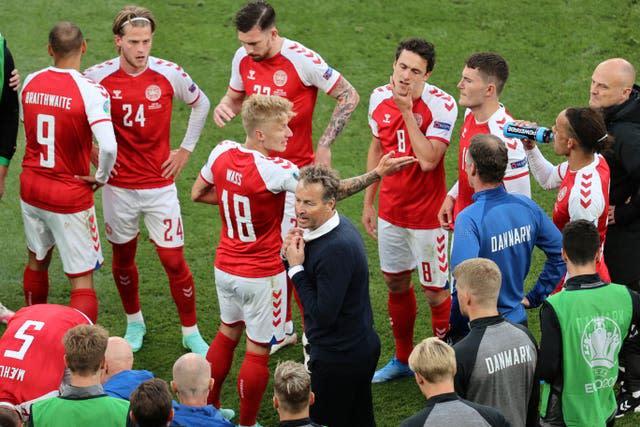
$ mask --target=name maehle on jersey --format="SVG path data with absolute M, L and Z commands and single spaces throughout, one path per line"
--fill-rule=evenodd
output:
M 528 345 L 523 345 L 508 349 L 487 357 L 484 360 L 489 374 L 493 374 L 504 369 L 517 365 L 529 363 L 534 361 L 532 357 L 532 348 Z
M 517 227 L 499 234 L 491 236 L 491 252 L 497 252 L 506 249 L 510 247 L 531 241 L 531 225 L 527 225 L 525 226 Z

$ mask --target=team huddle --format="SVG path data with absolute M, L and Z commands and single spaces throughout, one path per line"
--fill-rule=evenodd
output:
M 236 14 L 235 23 L 240 46 L 233 57 L 228 89 L 213 111 L 213 122 L 221 128 L 238 116 L 246 134 L 243 141 L 224 140 L 214 147 L 191 188 L 191 201 L 216 205 L 222 225 L 213 267 L 221 324 L 210 346 L 200 335 L 196 314 L 196 286 L 183 251 L 185 238 L 176 182 L 207 124 L 211 101 L 180 65 L 150 55 L 157 20 L 148 8 L 127 5 L 114 18 L 112 30 L 118 56 L 80 72 L 80 63 L 88 46 L 78 25 L 61 21 L 49 33 L 48 51 L 55 65 L 26 76 L 18 98 L 19 80 L 4 39 L 0 99 L 0 198 L 15 145 L 18 109 L 27 139 L 20 178 L 20 202 L 28 249 L 23 285 L 26 307 L 14 313 L 0 305 L 0 320 L 9 323 L 0 343 L 0 417 L 20 418 L 33 426 L 80 425 L 233 425 L 221 392 L 242 336 L 246 334 L 245 354 L 236 380 L 240 404 L 237 426 L 259 426 L 257 418 L 269 380 L 270 355 L 302 338 L 305 364 L 281 363 L 274 376 L 274 404 L 283 426 L 375 426 L 372 384 L 413 376 L 427 400 L 424 410 L 405 420 L 402 426 L 453 425 L 531 426 L 612 425 L 616 418 L 640 409 L 640 266 L 632 261 L 640 243 L 640 91 L 632 64 L 619 58 L 605 60 L 593 70 L 589 106 L 560 110 L 553 127 L 553 151 L 567 159 L 556 166 L 546 159 L 533 140 L 504 136 L 504 125 L 515 120 L 499 99 L 510 74 L 506 59 L 494 52 L 475 52 L 465 60 L 457 99 L 429 82 L 436 60 L 435 46 L 421 37 L 399 42 L 390 79 L 372 91 L 367 109 L 371 137 L 365 174 L 341 180 L 331 166 L 331 149 L 361 99 L 353 85 L 316 52 L 277 33 L 275 10 L 265 1 L 252 1 Z M 147 371 L 132 371 L 133 353 L 141 351 L 147 331 L 140 298 L 136 255 L 141 217 L 167 277 L 188 354 L 175 361 L 171 388 L 179 399 L 173 402 L 167 385 Z M 337 201 L 364 190 L 361 224 L 377 244 L 395 350 L 392 359 L 377 370 L 382 345 L 374 328 L 369 289 L 369 268 L 363 239 L 349 218 L 338 213 Z M 123 338 L 110 337 L 99 326 L 99 300 L 93 285 L 93 272 L 104 263 L 93 193 L 99 189 L 102 195 L 104 230 L 112 249 L 111 270 L 128 323 Z M 71 287 L 69 307 L 48 304 L 49 266 L 56 246 Z M 335 108 L 314 150 L 312 121 L 318 89 L 335 99 Z M 430 309 L 432 336 L 415 345 L 416 300 L 414 271 Z M 171 150 L 170 129 L 175 98 L 190 107 L 187 129 L 179 148 Z M 446 189 L 444 156 L 458 122 L 460 128 L 457 181 Z M 531 199 L 530 176 L 545 190 L 558 189 L 551 217 Z M 545 256 L 544 266 L 529 293 L 524 287 L 536 246 Z M 528 331 L 527 309 L 540 307 L 541 342 Z M 303 319 L 297 333 L 292 318 L 292 295 Z M 33 367 L 47 365 L 47 376 L 34 372 Z M 535 127 L 536 123 L 519 120 L 515 125 Z M 466 109 L 459 122 L 458 107 Z

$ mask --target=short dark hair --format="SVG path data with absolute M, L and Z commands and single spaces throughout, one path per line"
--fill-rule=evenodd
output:
M 157 378 L 153 378 L 142 383 L 133 391 L 130 397 L 130 409 L 139 427 L 153 427 L 166 426 L 171 414 L 172 406 L 172 397 L 168 387 L 164 380 Z
M 305 186 L 306 185 L 318 183 L 323 187 L 323 201 L 326 203 L 333 199 L 336 201 L 338 200 L 338 192 L 340 184 L 340 180 L 335 170 L 319 165 L 311 165 L 305 167 L 300 170 L 299 181 L 304 181 Z
M 109 336 L 107 331 L 99 325 L 78 325 L 68 330 L 63 337 L 63 344 L 65 351 L 66 364 L 70 371 L 81 376 L 86 376 L 94 374 L 99 371 L 102 362 L 105 356 Z
M 509 74 L 509 69 L 506 60 L 500 55 L 494 52 L 479 52 L 471 55 L 466 59 L 465 64 L 468 67 L 477 70 L 484 75 L 485 81 L 491 81 L 495 84 L 498 95 L 501 93 L 508 78 Z
M 239 11 L 237 13 L 234 20 L 237 30 L 244 33 L 250 31 L 253 27 L 257 26 L 261 31 L 272 28 L 275 24 L 276 20 L 276 15 L 275 11 L 271 5 L 265 1 L 258 0 L 248 3 Z
M 599 234 L 596 226 L 591 222 L 587 220 L 576 220 L 567 224 L 563 230 L 563 247 L 567 257 L 574 264 L 583 266 L 589 264 L 594 261 L 597 253 L 600 249 L 600 243 Z
M 468 151 L 472 161 L 476 166 L 479 178 L 484 183 L 500 183 L 504 177 L 508 160 L 508 151 L 503 141 L 495 135 L 487 134 L 478 134 L 472 137 Z
M 19 415 L 15 408 L 7 406 L 0 406 L 0 427 L 20 427 L 23 425 Z
M 606 125 L 602 113 L 591 108 L 587 107 L 573 107 L 565 109 L 565 114 L 569 125 L 567 131 L 578 143 L 583 152 L 588 153 L 601 152 L 607 149 L 613 141 L 613 137 L 608 135 Z
M 402 41 L 398 46 L 395 57 L 396 62 L 404 50 L 412 52 L 426 60 L 427 64 L 426 72 L 429 72 L 433 70 L 435 64 L 436 58 L 435 48 L 433 44 L 421 38 L 410 38 Z
M 54 54 L 62 58 L 64 58 L 72 54 L 76 53 L 81 49 L 84 39 L 81 29 L 76 24 L 66 21 L 57 24 L 50 30 L 48 41 Z

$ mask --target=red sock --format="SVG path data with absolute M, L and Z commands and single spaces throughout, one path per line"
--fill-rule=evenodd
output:
M 430 306 L 431 310 L 431 316 L 432 330 L 434 335 L 441 339 L 443 339 L 451 327 L 449 322 L 451 309 L 451 296 L 449 295 L 443 302 L 436 306 L 432 305 Z
M 245 357 L 238 374 L 237 387 L 240 398 L 240 410 L 239 425 L 248 426 L 253 426 L 256 422 L 257 416 L 263 396 L 269 381 L 269 367 L 268 369 L 269 353 L 264 355 L 248 352 L 246 352 Z
M 26 267 L 24 271 L 23 282 L 23 288 L 26 306 L 36 304 L 47 303 L 49 286 L 48 275 L 48 270 L 40 271 L 36 271 Z
M 137 238 L 123 244 L 112 244 L 113 253 L 112 268 L 112 273 L 126 314 L 133 314 L 140 311 L 139 286 L 138 271 L 135 262 L 135 257 L 137 246 Z
M 99 305 L 95 290 L 86 288 L 71 289 L 70 306 L 84 313 L 93 323 L 97 323 L 98 311 L 98 305 Z
M 411 285 L 409 290 L 399 293 L 388 293 L 388 310 L 391 321 L 392 331 L 394 336 L 396 347 L 396 358 L 403 363 L 408 363 L 408 358 L 413 348 L 413 339 L 414 327 L 416 316 L 416 299 L 413 287 Z
M 189 268 L 185 260 L 182 247 L 174 248 L 164 248 L 156 246 L 156 250 L 163 266 L 168 276 L 171 293 L 178 311 L 181 325 L 186 327 L 193 326 L 197 323 L 196 309 L 195 304 L 195 288 L 193 278 Z
M 207 353 L 206 358 L 211 366 L 211 374 L 214 381 L 213 387 L 208 396 L 207 404 L 213 404 L 216 408 L 220 408 L 220 391 L 232 364 L 234 351 L 239 341 L 234 341 L 219 331 L 218 332 Z

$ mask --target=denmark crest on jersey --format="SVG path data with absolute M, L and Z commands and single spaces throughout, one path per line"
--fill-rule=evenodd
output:
M 159 86 L 155 85 L 150 85 L 146 88 L 145 93 L 145 95 L 148 100 L 152 102 L 159 100 L 162 94 L 161 88 Z
M 567 192 L 567 188 L 568 187 L 564 186 L 559 190 L 557 197 L 557 201 L 562 201 L 565 196 Z
M 282 70 L 279 70 L 274 73 L 273 77 L 273 81 L 275 85 L 281 87 L 285 85 L 287 83 L 288 77 L 286 72 Z

